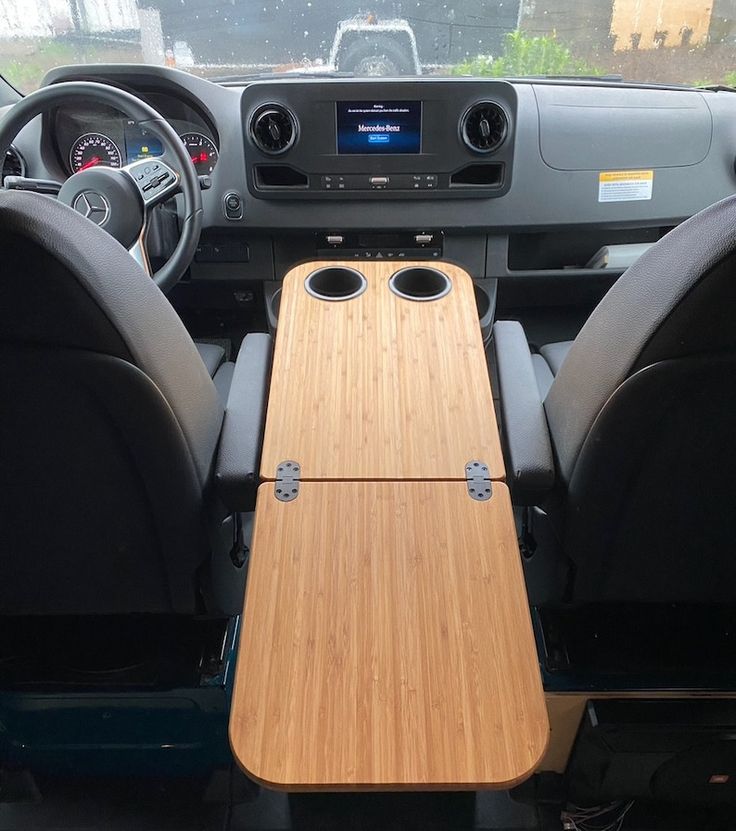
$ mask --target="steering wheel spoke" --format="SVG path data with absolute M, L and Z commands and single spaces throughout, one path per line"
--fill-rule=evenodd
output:
M 140 194 L 146 210 L 154 207 L 180 191 L 180 176 L 175 170 L 159 158 L 153 159 L 140 159 L 125 166 L 121 169 L 130 177 Z
M 143 228 L 140 235 L 132 245 L 127 249 L 130 255 L 149 276 L 152 276 L 152 271 L 145 242 L 146 235 L 148 229 L 146 224 Z
M 123 245 L 163 292 L 170 290 L 190 265 L 198 244 L 203 215 L 200 182 L 188 151 L 174 128 L 150 105 L 124 90 L 105 84 L 86 81 L 69 81 L 42 87 L 21 99 L 5 111 L 0 121 L 0 158 L 21 129 L 35 117 L 62 104 L 94 101 L 114 108 L 160 139 L 167 157 L 175 163 L 175 169 L 160 157 L 137 160 L 120 169 L 98 165 L 79 171 L 68 178 L 58 191 L 58 200 L 89 220 Z M 179 241 L 166 261 L 153 273 L 146 248 L 146 239 L 155 207 L 179 192 L 183 195 L 178 213 L 181 219 Z M 56 183 L 21 178 L 7 182 L 6 189 L 32 190 L 53 195 L 57 189 Z

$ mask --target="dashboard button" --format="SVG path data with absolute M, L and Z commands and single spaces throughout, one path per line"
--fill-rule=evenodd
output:
M 242 200 L 239 194 L 235 192 L 230 192 L 224 196 L 224 211 L 227 219 L 235 221 L 243 218 L 243 207 Z

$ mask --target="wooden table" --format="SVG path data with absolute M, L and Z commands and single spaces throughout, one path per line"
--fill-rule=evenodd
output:
M 465 271 L 445 263 L 432 263 L 451 278 L 450 294 L 428 303 L 394 296 L 387 286 L 392 272 L 411 263 L 353 263 L 367 278 L 366 292 L 350 300 L 329 303 L 306 294 L 305 278 L 321 264 L 306 264 L 291 271 L 284 283 L 274 361 L 253 543 L 230 724 L 231 745 L 236 759 L 249 775 L 267 785 L 287 790 L 444 789 L 506 788 L 530 776 L 545 752 L 549 730 L 509 494 L 503 481 L 504 469 L 472 284 Z M 468 462 L 475 462 L 481 478 L 467 481 Z
M 548 725 L 508 490 L 496 482 L 489 502 L 469 499 L 465 482 L 306 482 L 293 503 L 277 501 L 272 483 L 261 485 L 230 730 L 235 756 L 248 774 L 269 786 L 293 790 L 392 789 L 466 789 L 509 787 L 528 777 L 542 758 L 548 739 Z
M 328 302 L 311 297 L 303 287 L 306 276 L 324 263 L 309 263 L 295 268 L 286 276 L 283 287 L 261 466 L 262 479 L 274 479 L 278 464 L 285 459 L 299 460 L 303 479 L 463 479 L 465 462 L 480 458 L 489 465 L 493 479 L 503 479 L 504 469 L 472 280 L 459 268 L 443 263 L 439 266 L 453 281 L 450 294 L 433 302 L 417 302 L 399 298 L 388 289 L 388 279 L 398 269 L 427 263 L 342 262 L 342 266 L 358 267 L 369 283 L 364 294 L 350 301 Z

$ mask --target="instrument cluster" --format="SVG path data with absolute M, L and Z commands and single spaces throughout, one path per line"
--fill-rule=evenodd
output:
M 60 162 L 66 173 L 70 175 L 97 165 L 119 168 L 134 161 L 161 156 L 164 151 L 161 139 L 115 109 L 96 104 L 57 110 L 53 117 L 53 136 Z M 219 158 L 219 148 L 215 131 L 201 114 L 183 102 L 170 96 L 156 93 L 142 96 L 165 117 L 174 128 L 187 148 L 195 168 L 200 175 L 210 175 L 213 171 Z

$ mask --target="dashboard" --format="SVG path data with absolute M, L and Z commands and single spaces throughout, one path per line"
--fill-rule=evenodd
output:
M 241 101 L 242 121 L 246 127 L 248 182 L 251 194 L 260 199 L 316 200 L 328 202 L 406 200 L 436 203 L 445 199 L 495 199 L 509 192 L 512 180 L 517 99 L 516 88 L 507 83 L 432 81 L 388 81 L 378 85 L 350 82 L 312 83 L 296 87 L 289 81 L 245 88 Z
M 736 190 L 736 94 L 721 92 L 598 83 L 426 77 L 394 79 L 279 77 L 222 85 L 170 68 L 119 64 L 52 69 L 44 83 L 90 79 L 117 85 L 146 100 L 168 120 L 185 143 L 203 181 L 203 240 L 189 276 L 194 281 L 276 281 L 297 262 L 310 258 L 439 257 L 454 260 L 476 277 L 561 281 L 573 274 L 585 279 L 594 274 L 587 264 L 602 245 L 653 242 L 677 223 Z M 16 138 L 15 147 L 28 175 L 61 181 L 86 165 L 121 165 L 161 153 L 160 143 L 121 113 L 96 106 L 57 109 L 32 123 Z
M 49 133 L 60 164 L 68 175 L 93 166 L 100 165 L 118 168 L 137 160 L 157 157 L 163 154 L 163 148 L 159 139 L 116 110 L 102 105 L 92 104 L 82 107 L 57 109 L 51 116 Z M 159 93 L 150 93 L 143 97 L 164 116 L 174 128 L 189 151 L 198 173 L 208 175 L 213 172 L 219 156 L 218 140 L 214 129 L 200 112 L 173 96 Z

